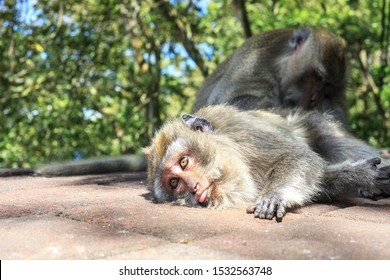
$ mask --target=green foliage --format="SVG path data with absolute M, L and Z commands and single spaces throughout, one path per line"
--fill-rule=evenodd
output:
M 202 83 L 205 68 L 210 73 L 245 40 L 240 22 L 233 14 L 232 1 L 213 0 L 209 1 L 108 0 L 66 1 L 0 0 L 0 167 L 30 167 L 53 161 L 82 157 L 140 152 L 141 148 L 149 143 L 150 137 L 162 122 L 185 111 L 190 111 L 195 94 Z M 268 29 L 307 25 L 326 27 L 345 38 L 350 46 L 349 56 L 351 77 L 348 91 L 351 125 L 354 133 L 374 145 L 390 147 L 390 119 L 389 18 L 388 9 L 381 9 L 387 1 L 354 0 L 330 1 L 270 1 L 247 1 L 246 5 L 252 29 L 254 34 Z

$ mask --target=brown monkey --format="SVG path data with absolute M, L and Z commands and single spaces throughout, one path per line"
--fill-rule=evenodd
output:
M 307 110 L 314 109 L 321 111 L 331 111 L 338 121 L 347 124 L 345 91 L 346 83 L 346 63 L 345 54 L 346 44 L 344 40 L 323 29 L 313 28 L 301 28 L 297 29 L 281 29 L 267 31 L 249 39 L 218 67 L 216 71 L 206 79 L 196 98 L 194 107 L 195 111 L 208 105 L 225 104 L 232 105 L 244 110 L 255 109 L 280 108 L 289 108 L 300 107 Z
M 376 150 L 351 136 L 329 114 L 316 112 L 291 112 L 274 113 L 263 111 L 240 111 L 234 107 L 224 106 L 211 106 L 200 110 L 195 116 L 184 114 L 182 119 L 166 123 L 156 135 L 151 146 L 144 151 L 148 158 L 148 179 L 150 190 L 157 202 L 173 202 L 190 206 L 203 206 L 214 208 L 249 206 L 248 213 L 254 213 L 256 217 L 270 219 L 274 217 L 281 220 L 287 209 L 322 200 L 328 201 L 342 196 L 353 190 L 364 188 L 372 189 L 377 187 L 390 188 L 390 166 L 379 167 L 382 162 Z

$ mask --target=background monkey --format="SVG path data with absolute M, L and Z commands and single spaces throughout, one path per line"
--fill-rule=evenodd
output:
M 331 111 L 338 121 L 347 124 L 345 86 L 346 88 L 346 60 L 345 56 L 346 42 L 342 39 L 323 29 L 311 28 L 301 28 L 297 29 L 281 29 L 266 31 L 249 39 L 218 67 L 214 73 L 206 79 L 196 98 L 194 107 L 195 111 L 208 105 L 223 104 L 229 104 L 245 110 L 254 109 L 279 108 L 289 108 L 300 107 L 307 110 L 316 109 L 320 111 Z
M 233 107 L 219 106 L 211 106 L 200 110 L 195 116 L 184 114 L 181 120 L 171 121 L 164 125 L 156 135 L 151 146 L 144 151 L 149 160 L 148 179 L 151 192 L 157 202 L 174 202 L 185 205 L 216 208 L 249 206 L 247 211 L 260 218 L 272 219 L 274 217 L 280 219 L 285 215 L 286 209 L 303 205 L 315 201 L 339 198 L 351 191 L 360 188 L 374 188 L 379 187 L 390 188 L 390 166 L 379 167 L 382 162 L 375 149 L 352 137 L 328 115 L 316 112 L 283 113 L 279 114 L 262 111 L 240 111 Z

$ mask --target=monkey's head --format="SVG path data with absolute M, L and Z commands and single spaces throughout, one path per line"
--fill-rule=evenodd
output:
M 286 106 L 299 106 L 308 109 L 313 109 L 324 104 L 329 105 L 327 100 L 332 100 L 338 103 L 343 102 L 347 73 L 346 57 L 346 44 L 345 40 L 331 33 L 325 29 L 315 28 L 301 28 L 294 31 L 288 45 L 286 54 L 278 61 L 281 75 L 281 85 L 282 97 Z
M 207 120 L 186 114 L 182 116 L 182 121 L 171 121 L 164 125 L 156 135 L 153 140 L 152 145 L 144 149 L 144 152 L 148 158 L 148 181 L 150 189 L 157 202 L 170 202 L 174 201 L 180 204 L 184 204 L 190 206 L 208 206 L 212 201 L 217 200 L 218 194 L 216 187 L 217 182 L 221 177 L 221 168 L 216 158 L 215 151 L 211 144 L 213 142 L 210 137 L 213 127 Z
M 253 186 L 253 182 L 248 182 L 251 177 L 246 164 L 244 164 L 240 154 L 237 150 L 236 143 L 230 140 L 205 118 L 184 114 L 181 120 L 175 120 L 167 123 L 158 131 L 149 147 L 145 148 L 144 152 L 148 159 L 148 186 L 156 202 L 168 202 L 195 207 L 200 206 L 217 208 L 237 206 L 244 201 L 243 197 L 248 195 L 247 191 L 241 191 L 244 186 Z

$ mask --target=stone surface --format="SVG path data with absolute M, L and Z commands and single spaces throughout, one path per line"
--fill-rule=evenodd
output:
M 216 210 L 182 207 L 168 204 L 155 204 L 150 200 L 146 186 L 144 173 L 119 173 L 103 175 L 47 178 L 41 177 L 0 177 L 0 259 L 153 259 L 184 260 L 201 259 L 300 259 L 390 259 L 390 210 L 390 199 L 372 201 L 360 198 L 353 198 L 348 201 L 331 204 L 314 204 L 288 212 L 282 223 L 254 218 L 242 209 Z

